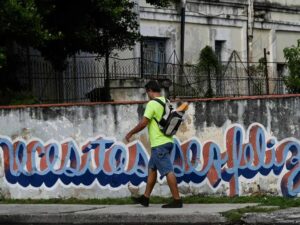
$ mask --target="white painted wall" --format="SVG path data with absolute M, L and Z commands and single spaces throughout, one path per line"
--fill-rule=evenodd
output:
M 23 143 L 27 145 L 26 154 L 32 153 L 31 141 L 38 141 L 45 148 L 46 158 L 49 153 L 46 149 L 51 144 L 75 143 L 75 150 L 79 156 L 84 156 L 85 145 L 90 141 L 95 141 L 100 136 L 106 140 L 113 140 L 114 144 L 129 154 L 131 146 L 136 146 L 140 153 L 146 156 L 150 154 L 147 129 L 135 136 L 129 144 L 124 143 L 124 137 L 131 128 L 136 125 L 143 114 L 145 104 L 110 104 L 67 106 L 53 106 L 4 108 L 0 109 L 0 193 L 6 198 L 67 198 L 71 197 L 84 198 L 124 197 L 129 195 L 143 192 L 146 184 L 134 185 L 127 183 L 122 186 L 112 187 L 115 178 L 109 178 L 107 186 L 100 185 L 96 180 L 90 185 L 75 185 L 74 175 L 85 181 L 85 175 L 80 174 L 78 168 L 73 172 L 67 169 L 61 170 L 71 179 L 71 184 L 64 184 L 61 180 L 48 187 L 41 185 L 36 187 L 21 185 L 18 173 L 13 175 L 17 183 L 13 184 L 8 176 L 7 171 L 16 171 L 27 174 L 25 178 L 30 182 L 43 178 L 31 176 L 38 171 L 42 171 L 41 160 L 35 153 L 36 167 L 35 171 L 28 169 L 29 155 L 26 159 L 19 155 L 19 160 L 24 159 L 24 165 L 20 161 L 18 166 L 4 171 L 4 165 L 12 165 L 13 160 L 17 160 L 16 154 L 4 159 L 5 148 L 3 144 L 5 140 L 9 143 Z M 235 135 L 230 135 L 231 130 L 240 130 L 242 144 L 247 144 L 254 133 L 249 134 L 249 128 L 259 128 L 265 140 L 264 145 L 271 139 L 274 143 L 274 148 L 264 150 L 273 152 L 281 150 L 278 146 L 285 146 L 289 143 L 300 144 L 299 138 L 300 134 L 298 123 L 300 116 L 299 109 L 300 95 L 255 99 L 236 99 L 201 101 L 191 102 L 186 117 L 186 121 L 181 127 L 177 135 L 177 140 L 183 155 L 186 143 L 198 143 L 199 156 L 195 163 L 199 165 L 194 168 L 200 171 L 206 159 L 213 158 L 218 165 L 220 159 L 212 152 L 202 155 L 207 146 L 215 145 L 215 149 L 221 153 L 230 154 L 231 147 L 230 143 L 239 137 Z M 220 184 L 213 188 L 211 182 L 215 182 L 213 175 L 206 174 L 211 177 L 200 182 L 180 182 L 180 191 L 182 195 L 200 194 L 219 195 L 228 195 L 233 192 L 242 195 L 250 195 L 258 192 L 279 195 L 283 194 L 281 187 L 291 188 L 287 192 L 293 195 L 298 195 L 297 191 L 293 192 L 291 183 L 285 184 L 282 176 L 288 173 L 285 168 L 279 175 L 258 175 L 252 178 L 237 177 L 237 189 L 223 179 Z M 166 196 L 170 195 L 165 179 L 159 179 L 154 191 L 154 195 Z M 72 168 L 70 162 L 62 153 L 62 149 L 58 148 L 58 154 L 54 168 L 59 169 L 59 163 L 63 160 L 69 162 L 62 168 Z M 89 165 L 95 167 L 95 148 L 90 155 L 91 160 Z M 231 159 L 225 157 L 222 168 L 231 168 L 229 164 L 225 164 Z M 300 160 L 300 147 L 295 147 L 298 152 L 294 160 Z M 105 161 L 109 165 L 114 166 L 114 154 L 112 159 Z M 185 164 L 181 169 L 185 171 L 189 166 Z M 134 164 L 136 160 L 130 162 L 125 160 L 130 165 Z M 106 149 L 107 154 L 113 154 L 110 150 Z M 45 168 L 50 168 L 50 160 Z M 82 157 L 80 164 L 85 165 Z M 52 179 L 46 172 L 46 178 Z M 19 149 L 16 144 L 12 149 Z M 282 160 L 288 160 L 286 155 Z M 188 156 L 185 160 L 192 160 Z M 264 157 L 261 162 L 266 162 Z M 242 169 L 240 165 L 234 165 Z
M 285 62 L 286 60 L 284 57 L 283 50 L 284 48 L 293 46 L 297 46 L 297 40 L 299 40 L 300 38 L 300 33 L 298 34 L 293 33 L 295 32 L 290 32 L 278 31 L 276 32 L 277 36 L 277 61 L 281 62 Z
M 196 63 L 198 59 L 201 49 L 208 45 L 214 47 L 214 40 L 226 40 L 224 56 L 224 60 L 228 59 L 231 50 L 236 50 L 244 62 L 247 58 L 246 23 L 247 19 L 246 14 L 247 1 L 239 1 L 229 0 L 216 2 L 202 1 L 187 1 L 186 10 L 185 49 L 185 62 L 191 64 Z M 274 0 L 268 2 L 275 7 L 268 6 L 265 11 L 260 12 L 266 19 L 256 19 L 254 25 L 253 50 L 253 61 L 258 61 L 263 55 L 263 48 L 267 48 L 270 53 L 269 57 L 269 61 L 285 62 L 282 49 L 297 43 L 297 39 L 300 39 L 300 14 L 294 10 L 300 7 L 299 2 L 292 0 Z M 164 37 L 168 38 L 167 47 L 167 59 L 175 49 L 179 57 L 180 51 L 180 12 L 172 7 L 167 9 L 154 9 L 153 6 L 145 5 L 143 0 L 140 4 L 140 18 L 141 34 L 145 36 L 154 37 Z M 276 67 L 270 68 L 272 76 L 276 76 Z M 265 1 L 256 0 L 258 2 L 265 3 Z

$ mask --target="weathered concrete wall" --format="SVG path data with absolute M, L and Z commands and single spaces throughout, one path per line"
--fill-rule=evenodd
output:
M 197 63 L 200 51 L 207 45 L 215 47 L 215 41 L 223 41 L 222 60 L 227 62 L 233 50 L 237 51 L 243 61 L 247 61 L 247 10 L 248 0 L 222 0 L 218 1 L 198 0 L 198 1 L 186 1 L 185 34 L 185 63 L 193 64 Z M 270 53 L 268 56 L 268 62 L 276 62 L 285 63 L 283 49 L 290 46 L 295 45 L 300 37 L 300 6 L 299 1 L 293 0 L 255 0 L 254 3 L 255 20 L 253 24 L 254 31 L 253 38 L 253 61 L 257 62 L 263 55 L 263 49 L 266 48 Z M 168 60 L 174 50 L 180 55 L 180 12 L 179 7 L 171 7 L 167 9 L 156 8 L 148 4 L 146 4 L 144 0 L 139 2 L 139 18 L 141 34 L 145 37 L 166 38 L 166 57 Z M 276 65 L 270 67 L 269 77 L 277 77 Z M 287 39 L 281 38 L 286 36 Z M 139 49 L 138 45 L 135 49 Z
M 0 193 L 7 198 L 66 198 L 71 197 L 88 198 L 122 197 L 143 191 L 147 174 L 147 166 L 149 155 L 149 144 L 146 130 L 135 136 L 131 144 L 124 143 L 124 136 L 142 118 L 145 102 L 135 102 L 137 103 L 46 106 L 24 107 L 4 107 L 0 109 Z M 186 120 L 177 136 L 172 158 L 182 194 L 247 195 L 262 192 L 276 195 L 295 196 L 300 192 L 299 183 L 300 137 L 300 95 L 253 98 L 203 100 L 190 102 Z M 155 195 L 170 195 L 165 179 L 159 179 L 154 191 Z

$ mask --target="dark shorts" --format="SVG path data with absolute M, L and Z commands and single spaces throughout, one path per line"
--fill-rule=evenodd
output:
M 173 166 L 170 159 L 170 154 L 173 148 L 174 143 L 168 143 L 155 147 L 154 146 L 151 150 L 151 155 L 148 166 L 150 170 L 151 169 L 156 171 L 157 170 L 158 170 L 162 177 L 166 175 L 170 172 L 173 172 Z

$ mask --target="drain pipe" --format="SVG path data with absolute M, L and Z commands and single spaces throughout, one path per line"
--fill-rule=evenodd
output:
M 185 40 L 185 18 L 186 4 L 186 0 L 181 0 L 181 36 L 180 41 L 181 39 L 180 44 L 180 63 L 182 67 L 183 70 L 184 60 L 184 50 L 185 44 L 184 46 Z

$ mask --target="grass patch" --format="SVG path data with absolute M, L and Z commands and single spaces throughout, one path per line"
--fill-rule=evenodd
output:
M 247 207 L 239 209 L 232 210 L 222 213 L 220 213 L 230 221 L 230 222 L 235 224 L 240 222 L 242 217 L 245 213 L 260 213 L 273 212 L 274 210 L 274 208 L 266 208 L 258 206 L 255 206 L 251 207 Z
M 257 203 L 261 206 L 277 206 L 281 209 L 292 207 L 296 207 L 300 206 L 300 198 L 290 198 L 271 196 L 252 196 L 230 197 L 221 197 L 203 196 L 198 195 L 194 196 L 190 196 L 182 198 L 185 204 L 214 204 L 229 203 L 233 204 L 238 203 Z M 134 204 L 130 197 L 125 198 L 116 198 L 94 199 L 78 199 L 74 198 L 62 199 L 6 199 L 0 199 L 0 204 L 97 204 L 110 205 L 114 204 L 119 205 L 130 204 Z M 154 196 L 150 198 L 150 203 L 155 204 L 160 204 L 168 202 L 171 198 L 167 198 Z

